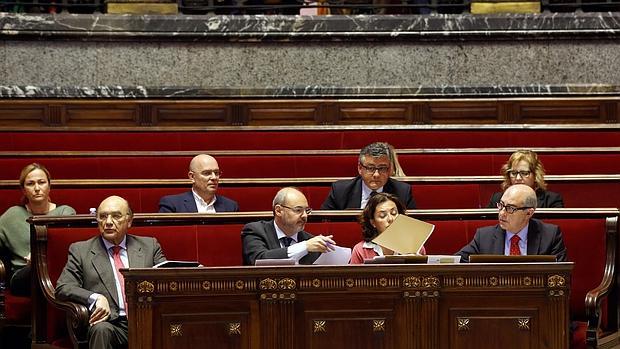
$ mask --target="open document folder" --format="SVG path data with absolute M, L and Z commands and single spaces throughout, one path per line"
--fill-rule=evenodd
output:
M 415 219 L 401 213 L 388 228 L 374 239 L 372 241 L 382 246 L 400 254 L 417 254 L 421 248 L 431 235 L 435 226 L 432 224 Z

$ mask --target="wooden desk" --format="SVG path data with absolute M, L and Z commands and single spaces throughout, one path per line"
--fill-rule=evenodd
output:
M 395 348 L 503 348 L 568 348 L 569 302 L 572 263 L 543 263 L 537 264 L 401 265 L 317 266 L 200 268 L 194 269 L 124 269 L 129 310 L 130 348 L 264 348 L 268 349 Z

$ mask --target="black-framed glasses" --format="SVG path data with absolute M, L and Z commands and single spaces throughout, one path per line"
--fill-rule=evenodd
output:
M 304 212 L 308 215 L 310 215 L 312 211 L 312 208 L 308 207 L 302 207 L 300 206 L 292 207 L 281 204 L 279 205 L 292 211 L 296 214 L 298 215 L 302 215 Z
M 500 201 L 496 205 L 499 211 L 500 211 L 503 209 L 505 209 L 508 214 L 512 214 L 520 210 L 526 210 L 534 207 L 519 207 L 511 205 L 507 205 Z
M 360 165 L 364 170 L 365 172 L 369 174 L 374 174 L 377 170 L 379 173 L 380 174 L 384 174 L 388 173 L 389 169 L 389 166 L 379 166 L 381 167 L 367 166 L 365 165 L 360 163 Z
M 515 178 L 519 175 L 523 178 L 529 177 L 531 175 L 531 171 L 524 170 L 520 171 L 514 170 L 508 170 L 507 172 L 510 177 Z

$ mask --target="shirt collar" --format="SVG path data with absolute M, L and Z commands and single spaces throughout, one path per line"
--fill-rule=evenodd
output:
M 101 236 L 101 240 L 102 238 L 106 251 L 109 251 L 112 247 L 116 246 L 115 245 L 102 237 Z M 121 248 L 121 250 L 126 250 L 126 236 L 125 236 L 119 245 Z
M 198 204 L 204 207 L 206 207 L 213 206 L 216 200 L 217 200 L 217 196 L 215 195 L 214 195 L 212 200 L 208 203 L 205 202 L 200 195 L 199 196 L 193 188 L 192 187 L 192 192 L 195 200 Z
M 527 241 L 527 236 L 528 234 L 529 222 L 525 227 L 518 232 L 516 233 L 510 232 L 506 230 L 506 240 L 508 240 L 513 237 L 511 236 L 518 235 L 523 242 Z
M 292 243 L 297 243 L 298 241 L 298 233 L 296 233 L 290 236 L 286 235 L 278 226 L 274 219 L 274 226 L 276 231 L 277 239 L 279 240 L 284 237 L 290 237 L 294 242 Z
M 383 251 L 380 245 L 370 241 L 371 242 L 364 241 L 362 247 L 366 249 L 371 249 L 379 256 L 383 256 Z

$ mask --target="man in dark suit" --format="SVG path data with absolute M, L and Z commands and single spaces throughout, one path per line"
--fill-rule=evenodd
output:
M 257 259 L 284 259 L 289 258 L 297 260 L 301 264 L 311 264 L 318 258 L 321 253 L 333 250 L 335 243 L 332 239 L 332 235 L 326 236 L 315 236 L 303 230 L 307 220 L 307 215 L 311 213 L 306 197 L 296 188 L 289 187 L 279 190 L 273 201 L 273 206 L 274 219 L 269 221 L 261 221 L 249 223 L 244 226 L 241 233 L 242 245 L 242 250 L 244 265 L 254 265 Z
M 127 235 L 127 231 L 131 225 L 133 214 L 126 200 L 117 196 L 111 196 L 102 201 L 97 211 L 98 228 L 101 234 L 88 240 L 74 243 L 69 248 L 68 261 L 58 280 L 56 288 L 56 297 L 61 300 L 70 301 L 85 305 L 90 311 L 89 348 L 111 348 L 126 347 L 128 342 L 128 328 L 123 276 L 117 269 L 124 267 L 147 268 L 166 260 L 155 238 Z
M 555 255 L 558 261 L 567 261 L 567 253 L 559 226 L 545 223 L 532 217 L 535 211 L 537 202 L 536 194 L 532 188 L 523 184 L 516 184 L 507 188 L 497 205 L 499 224 L 494 226 L 479 228 L 471 242 L 455 254 L 460 255 L 462 262 L 468 262 L 471 254 L 525 255 Z
M 184 193 L 165 196 L 160 199 L 159 206 L 159 212 L 165 213 L 174 212 L 198 212 L 203 213 L 226 212 L 235 212 L 239 210 L 237 202 L 220 195 L 216 195 L 219 183 L 221 173 L 216 159 L 211 156 L 205 154 L 201 154 L 196 156 L 191 160 L 189 168 L 188 176 L 192 183 L 192 190 Z
M 368 201 L 369 197 L 377 192 L 384 192 L 392 194 L 396 196 L 405 204 L 408 209 L 413 209 L 416 207 L 414 199 L 412 195 L 410 185 L 390 178 L 390 174 L 392 171 L 392 153 L 387 143 L 377 142 L 368 145 L 360 151 L 358 163 L 358 176 L 352 179 L 336 181 L 332 185 L 330 193 L 321 206 L 321 210 L 363 209 Z

